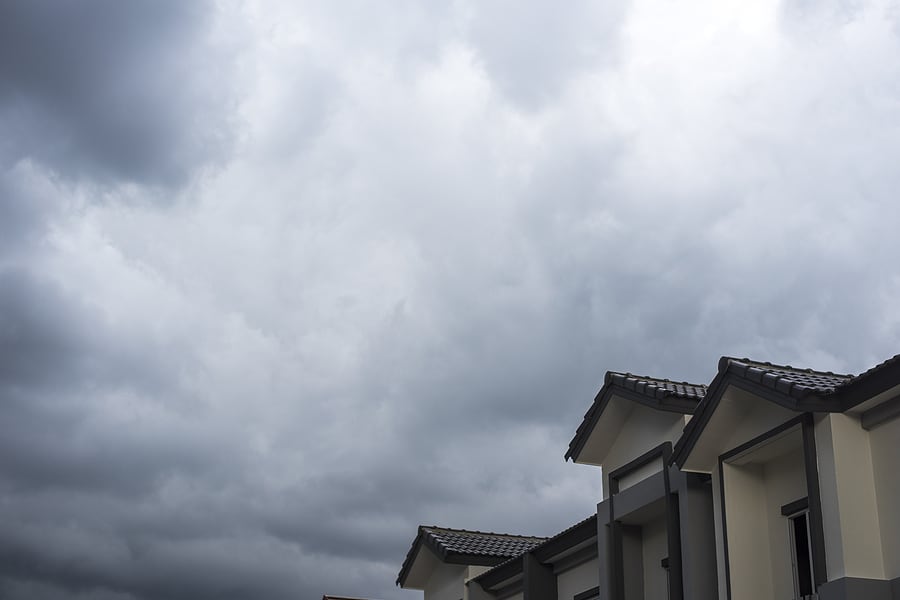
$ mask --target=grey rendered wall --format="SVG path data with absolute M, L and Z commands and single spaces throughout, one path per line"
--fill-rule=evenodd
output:
M 561 573 L 557 574 L 557 592 L 558 600 L 572 600 L 575 595 L 590 589 L 599 585 L 599 562 L 596 558 L 579 566 Z
M 682 562 L 684 593 L 686 599 L 705 600 L 716 600 L 718 596 L 716 546 L 712 491 L 712 482 L 693 474 L 687 474 L 686 489 L 679 494 L 680 523 L 682 547 Z

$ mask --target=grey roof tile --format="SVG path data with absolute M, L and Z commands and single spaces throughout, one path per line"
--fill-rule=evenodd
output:
M 548 538 L 453 529 L 431 526 L 423 526 L 423 531 L 432 538 L 436 545 L 448 553 L 464 554 L 482 556 L 511 557 L 516 556 L 531 549 Z
M 698 401 L 704 397 L 706 390 L 706 386 L 687 382 L 680 382 L 646 376 L 635 375 L 630 373 L 608 372 L 607 381 L 621 386 L 632 391 L 658 399 L 673 397 L 688 399 L 697 399 Z
M 888 370 L 900 366 L 900 353 L 889 358 L 852 378 L 852 383 L 856 384 Z
M 780 365 L 743 358 L 722 357 L 726 367 L 729 372 L 784 394 L 799 398 L 811 395 L 822 395 L 832 393 L 855 378 L 851 375 L 839 374 L 828 371 L 818 371 L 811 369 L 796 368 L 789 365 Z
M 798 411 L 839 412 L 846 409 L 847 395 L 866 387 L 866 380 L 870 378 L 877 379 L 893 369 L 892 364 L 900 365 L 900 354 L 858 376 L 796 367 L 752 360 L 747 358 L 721 357 L 718 366 L 718 373 L 708 388 L 707 395 L 694 414 L 674 448 L 673 461 L 682 467 L 715 409 L 728 381 L 736 378 L 752 382 L 790 400 L 790 404 Z
M 604 383 L 584 417 L 569 445 L 565 459 L 577 457 L 597 423 L 605 407 L 611 391 L 617 388 L 630 393 L 637 401 L 662 410 L 674 410 L 683 414 L 692 414 L 697 406 L 705 397 L 707 389 L 705 385 L 612 371 L 607 371 Z
M 442 559 L 452 556 L 472 557 L 474 559 L 485 559 L 492 565 L 514 557 L 530 550 L 548 539 L 544 537 L 528 536 L 447 528 L 435 526 L 419 526 L 418 533 L 409 550 L 397 578 L 397 584 L 402 586 L 419 550 L 423 545 L 427 545 Z

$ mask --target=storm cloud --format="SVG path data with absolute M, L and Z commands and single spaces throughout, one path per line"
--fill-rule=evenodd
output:
M 393 584 L 418 523 L 548 536 L 592 513 L 601 488 L 595 469 L 563 463 L 563 452 L 608 369 L 708 383 L 722 354 L 856 373 L 900 351 L 898 204 L 900 137 L 900 11 L 892 2 L 693 2 L 672 6 L 653 0 L 559 7 L 550 3 L 398 2 L 389 9 L 362 2 L 12 2 L 0 5 L 0 523 L 0 597 L 107 600 L 234 598 L 316 598 L 327 592 L 387 599 L 415 598 Z
M 105 0 L 90 0 L 62 4 L 41 0 L 34 2 L 5 2 L 0 11 L 0 135 L 5 163 L 32 158 L 62 176 L 77 177 L 80 182 L 108 183 L 123 180 L 146 184 L 178 184 L 204 164 L 222 159 L 226 155 L 231 134 L 227 117 L 234 103 L 228 82 L 218 78 L 228 73 L 228 52 L 211 41 L 210 3 L 140 2 L 126 4 Z

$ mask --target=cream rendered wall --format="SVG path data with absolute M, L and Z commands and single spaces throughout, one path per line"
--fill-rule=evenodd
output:
M 764 472 L 762 466 L 753 464 L 739 466 L 723 464 L 729 565 L 732 600 L 756 600 L 760 598 L 774 598 L 770 562 L 768 557 L 770 545 L 768 527 L 763 526 L 768 520 L 767 502 L 764 481 Z
M 604 474 L 607 474 L 637 458 L 665 441 L 673 442 L 679 438 L 686 423 L 685 416 L 678 413 L 661 411 L 635 404 L 618 433 L 602 464 Z M 620 481 L 620 491 L 662 470 L 660 460 L 655 462 L 642 469 L 638 477 L 631 476 Z M 603 498 L 609 497 L 604 485 Z
M 561 573 L 557 577 L 558 600 L 572 600 L 575 595 L 595 587 L 599 585 L 599 563 L 597 558 Z
M 742 465 L 724 464 L 726 503 L 726 518 L 730 575 L 733 600 L 756 597 L 777 598 L 792 598 L 793 578 L 787 518 L 781 515 L 781 506 L 807 496 L 804 463 L 800 447 L 764 462 L 750 462 Z M 724 565 L 720 569 L 720 597 L 724 597 Z M 717 535 L 721 540 L 721 525 L 716 523 Z
M 734 392 L 741 392 L 744 403 L 750 405 L 748 411 L 738 415 L 736 419 L 724 425 L 723 433 L 725 437 L 725 443 L 721 445 L 720 454 L 737 447 L 779 426 L 798 415 L 798 413 L 789 410 L 770 402 L 762 400 L 741 390 L 734 390 Z
M 713 511 L 716 551 L 718 594 L 721 599 L 728 598 L 727 588 L 725 538 L 723 531 L 721 485 L 717 456 L 722 454 L 772 429 L 794 417 L 797 413 L 758 398 L 742 390 L 732 387 L 727 390 L 706 429 L 705 439 L 701 437 L 694 452 L 703 457 L 692 466 L 688 460 L 688 470 L 695 469 L 712 474 Z M 768 558 L 769 548 L 769 527 L 761 528 L 759 523 L 769 523 L 765 484 L 765 472 L 759 464 L 742 466 L 723 464 L 726 493 L 729 497 L 725 507 L 728 521 L 729 560 L 734 566 L 736 558 L 748 553 L 747 545 L 741 542 L 745 532 L 758 552 L 756 557 L 752 556 L 749 563 L 765 573 L 758 579 L 753 573 L 753 569 L 737 568 L 737 579 L 746 576 L 751 588 L 764 597 L 773 590 L 772 563 Z M 730 572 L 733 589 L 738 590 L 733 567 Z M 747 517 L 733 522 L 734 514 Z M 732 600 L 739 600 L 740 594 L 737 590 Z M 730 490 L 738 490 L 738 494 L 732 494 Z M 780 517 L 780 504 L 777 512 Z
M 762 399 L 743 390 L 730 386 L 723 395 L 718 406 L 690 454 L 683 468 L 688 471 L 711 473 L 718 468 L 718 456 L 796 417 L 798 413 Z
M 662 460 L 659 458 L 651 462 L 619 479 L 619 491 L 622 491 L 636 484 L 653 475 L 662 471 Z
M 661 566 L 661 560 L 668 556 L 667 534 L 665 517 L 664 516 L 642 525 L 643 565 L 644 587 L 644 597 L 650 599 L 662 599 L 667 598 L 667 582 L 666 571 Z
M 763 469 L 767 508 L 772 582 L 775 598 L 791 598 L 793 593 L 793 576 L 788 519 L 781 514 L 781 507 L 789 503 L 807 496 L 804 461 L 801 448 L 765 463 Z
M 889 579 L 900 577 L 900 418 L 896 418 L 872 429 L 869 434 L 876 494 L 884 563 L 885 576 Z
M 467 566 L 457 565 L 439 564 L 434 570 L 432 574 L 429 578 L 424 590 L 424 600 L 460 600 L 464 595 L 464 583 L 467 570 Z
M 826 551 L 827 580 L 849 577 L 882 579 L 885 575 L 881 528 L 876 493 L 876 482 L 869 433 L 860 426 L 857 416 L 834 413 L 825 415 L 816 423 L 815 432 Z

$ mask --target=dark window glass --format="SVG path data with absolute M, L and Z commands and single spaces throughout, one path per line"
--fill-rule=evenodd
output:
M 791 518 L 793 531 L 795 551 L 796 555 L 794 556 L 797 573 L 798 590 L 801 598 L 813 594 L 813 581 L 810 557 L 807 512 Z

